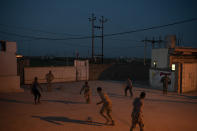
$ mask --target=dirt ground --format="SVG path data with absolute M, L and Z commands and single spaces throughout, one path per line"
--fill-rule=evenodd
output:
M 25 92 L 21 93 L 0 93 L 0 131 L 102 131 L 129 131 L 131 123 L 131 119 L 130 115 L 132 110 L 132 105 L 133 99 L 129 97 L 125 97 L 123 94 L 123 88 L 124 84 L 120 82 L 106 81 L 90 81 L 89 83 L 93 93 L 91 104 L 86 104 L 83 95 L 79 94 L 81 87 L 84 82 L 60 83 L 53 84 L 53 88 L 52 92 L 47 92 L 45 91 L 42 93 L 41 104 L 35 105 L 33 103 L 33 97 L 29 90 L 25 88 Z M 163 96 L 162 91 L 151 89 L 147 86 L 136 84 L 134 86 L 134 97 L 137 97 L 141 91 L 145 91 L 147 94 L 145 101 L 144 111 L 145 131 L 197 131 L 197 93 L 189 93 L 180 95 L 170 92 L 167 96 Z M 116 124 L 115 126 L 109 126 L 102 124 L 106 121 L 98 114 L 101 106 L 95 105 L 100 99 L 96 92 L 96 87 L 102 86 L 111 99 L 113 104 L 113 110 L 112 114 L 115 120 Z M 87 122 L 88 116 L 93 122 Z M 139 130 L 138 126 L 135 131 Z M 41 86 L 45 89 L 45 85 Z

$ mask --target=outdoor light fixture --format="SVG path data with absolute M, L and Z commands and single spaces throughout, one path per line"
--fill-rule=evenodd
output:
M 175 64 L 172 64 L 172 70 L 175 71 Z
M 153 63 L 153 64 L 156 69 L 157 64 L 155 60 Z
M 17 56 L 16 54 L 16 58 L 22 58 L 23 56 L 18 54 Z

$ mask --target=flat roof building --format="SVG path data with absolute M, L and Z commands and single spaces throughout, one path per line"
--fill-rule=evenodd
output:
M 175 41 L 171 41 L 172 45 L 171 47 L 168 41 L 168 46 L 166 46 L 162 48 L 153 48 L 152 50 L 151 63 L 151 67 L 149 71 L 149 81 L 151 86 L 153 87 L 162 89 L 162 81 L 161 83 L 162 76 L 161 74 L 165 73 L 169 74 L 169 77 L 171 81 L 168 86 L 168 90 L 170 91 L 174 91 L 180 93 L 186 92 L 193 91 L 197 90 L 197 48 L 186 47 L 182 47 L 176 46 Z M 177 39 L 172 39 L 175 40 Z
M 2 41 L 1 39 L 0 44 L 0 92 L 14 92 L 23 91 L 20 88 L 20 76 L 17 76 L 17 62 L 16 53 L 17 47 L 16 42 L 14 42 Z

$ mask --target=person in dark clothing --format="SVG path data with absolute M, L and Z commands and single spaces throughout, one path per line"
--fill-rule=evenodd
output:
M 170 81 L 169 75 L 171 75 L 171 73 L 168 73 L 164 72 L 166 73 L 162 72 L 161 71 L 160 76 L 165 75 L 161 78 L 160 82 L 164 83 L 163 84 L 163 94 L 166 95 L 167 95 L 168 89 L 168 84 L 171 84 L 171 79 Z
M 88 81 L 86 81 L 84 85 L 82 87 L 80 91 L 80 95 L 84 90 L 84 96 L 86 100 L 86 103 L 90 104 L 91 100 L 90 98 L 91 96 L 91 90 L 89 84 L 88 86 Z
M 127 91 L 129 90 L 131 98 L 133 96 L 132 87 L 132 82 L 130 78 L 128 77 L 126 86 L 125 91 L 125 96 L 127 96 Z
M 134 131 L 132 130 L 137 126 L 135 125 L 139 124 L 140 130 L 140 131 L 144 131 L 144 124 L 143 117 L 143 113 L 144 99 L 146 95 L 145 92 L 141 92 L 140 96 L 139 98 L 135 98 L 134 102 L 133 103 L 133 110 L 131 115 L 132 119 L 132 124 L 130 130 L 130 131 Z
M 35 104 L 40 103 L 40 97 L 41 97 L 40 91 L 39 91 L 39 89 L 42 91 L 43 91 L 39 83 L 38 83 L 38 78 L 36 77 L 34 79 L 33 83 L 32 83 L 32 88 L 31 88 L 31 91 L 34 96 L 34 102 Z M 38 88 L 40 88 L 38 89 Z
M 166 95 L 167 95 L 168 87 L 169 82 L 170 84 L 170 80 L 168 76 L 166 74 L 163 78 L 163 94 Z

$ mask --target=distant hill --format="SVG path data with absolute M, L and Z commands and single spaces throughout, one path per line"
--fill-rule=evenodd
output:
M 101 73 L 99 77 L 99 80 L 116 80 L 120 81 L 125 80 L 128 78 L 128 75 L 132 80 L 137 81 L 148 81 L 149 79 L 149 66 L 143 66 L 145 65 L 141 62 L 133 61 L 132 63 L 126 64 L 114 64 L 112 65 Z

